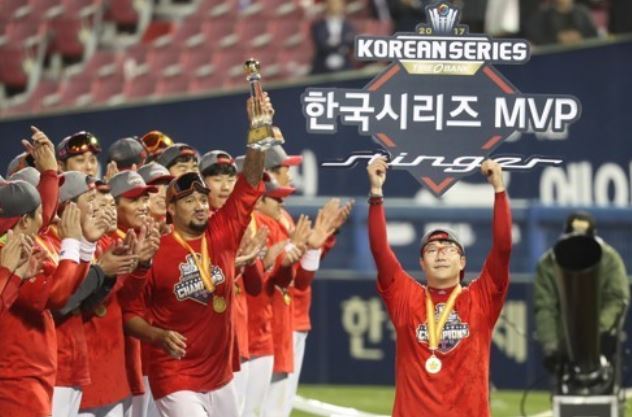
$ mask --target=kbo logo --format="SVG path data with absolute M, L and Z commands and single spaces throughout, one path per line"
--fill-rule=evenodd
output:
M 308 133 L 335 133 L 338 124 L 357 126 L 360 134 L 370 136 L 390 154 L 399 154 L 390 162 L 393 167 L 406 170 L 439 197 L 461 178 L 469 174 L 508 137 L 515 132 L 530 132 L 563 131 L 581 116 L 581 104 L 575 97 L 564 95 L 524 95 L 497 71 L 491 64 L 523 64 L 530 58 L 529 44 L 526 40 L 506 39 L 492 39 L 482 34 L 469 34 L 467 26 L 459 25 L 460 10 L 443 1 L 425 7 L 429 23 L 418 25 L 415 33 L 397 33 L 391 37 L 357 36 L 355 43 L 355 52 L 357 60 L 376 61 L 393 61 L 362 90 L 319 88 L 308 88 L 301 97 Z M 560 164 L 560 159 L 529 158 L 523 162 L 521 157 L 500 158 L 506 169 L 528 169 L 537 164 Z M 322 164 L 326 166 L 349 166 L 351 162 L 369 155 L 351 155 L 344 161 Z

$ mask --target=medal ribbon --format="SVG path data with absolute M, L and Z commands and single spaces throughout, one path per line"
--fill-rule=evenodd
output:
M 429 348 L 433 353 L 438 347 L 444 326 L 450 314 L 454 308 L 455 303 L 458 296 L 461 292 L 462 288 L 460 284 L 458 284 L 452 291 L 448 299 L 445 307 L 439 317 L 438 321 L 435 322 L 434 317 L 434 305 L 431 298 L 429 289 L 426 287 L 426 306 L 427 324 Z
M 202 281 L 208 292 L 213 293 L 215 290 L 215 286 L 212 280 L 209 268 L 211 260 L 208 251 L 208 246 L 205 233 L 203 236 L 202 234 L 201 251 L 201 263 L 195 251 L 191 247 L 175 229 L 173 232 L 174 239 L 191 254 L 200 274 Z

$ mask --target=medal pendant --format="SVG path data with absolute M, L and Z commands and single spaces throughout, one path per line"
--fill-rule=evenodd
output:
M 436 374 L 440 372 L 442 367 L 442 363 L 440 359 L 438 358 L 433 354 L 433 355 L 426 360 L 425 364 L 425 368 L 428 373 L 432 374 Z
M 284 293 L 283 296 L 284 303 L 289 306 L 291 304 L 292 298 L 291 300 L 291 295 L 288 293 Z
M 94 310 L 94 314 L 99 317 L 104 317 L 107 313 L 107 309 L 103 304 L 99 304 Z
M 224 313 L 226 310 L 227 306 L 226 302 L 224 298 L 220 296 L 213 296 L 213 300 L 212 302 L 214 311 L 219 314 Z

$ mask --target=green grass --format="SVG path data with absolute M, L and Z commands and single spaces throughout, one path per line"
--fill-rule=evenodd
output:
M 392 387 L 378 386 L 347 386 L 325 385 L 300 385 L 298 394 L 306 398 L 314 399 L 336 405 L 352 407 L 362 411 L 386 415 L 390 415 L 395 391 Z M 520 416 L 520 402 L 522 395 L 522 391 L 514 391 L 504 390 L 492 392 L 491 404 L 493 417 L 513 417 Z M 529 393 L 525 410 L 528 416 L 550 410 L 550 396 L 548 392 L 537 391 Z M 310 414 L 294 411 L 290 417 L 314 417 Z M 632 398 L 628 402 L 628 410 L 632 409 Z

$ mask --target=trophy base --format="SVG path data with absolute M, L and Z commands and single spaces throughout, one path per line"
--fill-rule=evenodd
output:
M 273 146 L 283 144 L 284 142 L 283 136 L 280 130 L 274 126 L 260 126 L 262 127 L 251 128 L 248 134 L 248 140 L 247 147 L 262 151 L 266 150 Z

